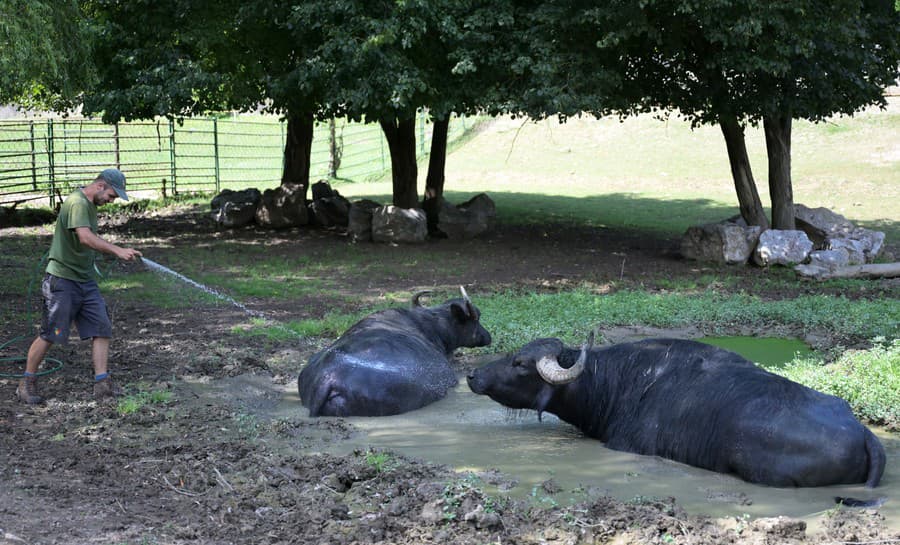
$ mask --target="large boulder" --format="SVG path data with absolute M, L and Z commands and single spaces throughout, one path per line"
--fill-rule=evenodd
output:
M 389 205 L 380 207 L 374 210 L 372 218 L 372 239 L 377 242 L 415 243 L 425 241 L 427 234 L 427 219 L 423 209 L 407 209 Z
M 212 199 L 211 206 L 213 218 L 220 227 L 231 228 L 243 226 L 253 222 L 257 209 L 262 197 L 260 191 L 254 187 L 239 191 L 225 189 Z
M 685 258 L 701 261 L 708 261 L 731 264 L 742 264 L 747 262 L 751 255 L 759 238 L 761 231 L 761 227 L 741 225 L 732 221 L 721 222 L 689 227 L 681 241 L 681 253 Z
M 308 223 L 308 215 L 305 200 L 305 187 L 301 184 L 286 184 L 274 189 L 269 189 L 263 192 L 260 203 L 256 210 L 255 219 L 258 225 L 266 228 L 279 229 L 304 225 Z
M 372 220 L 374 211 L 382 205 L 369 199 L 364 199 L 352 203 L 349 211 L 348 234 L 350 238 L 351 242 L 372 241 Z
M 465 202 L 455 206 L 442 199 L 438 214 L 437 230 L 452 239 L 470 239 L 492 230 L 496 222 L 496 208 L 494 203 L 485 193 L 481 193 Z
M 792 266 L 806 261 L 814 245 L 805 232 L 798 230 L 782 230 L 770 229 L 761 233 L 757 246 L 753 253 L 753 260 L 757 265 L 764 266 L 779 265 Z
M 310 223 L 326 228 L 347 227 L 349 222 L 350 201 L 341 195 L 338 191 L 333 189 L 326 181 L 321 180 L 312 185 L 312 200 L 308 206 Z
M 885 235 L 883 232 L 870 230 L 856 226 L 843 216 L 825 208 L 809 208 L 801 204 L 794 205 L 796 227 L 807 234 L 816 249 L 821 250 L 844 248 L 850 253 L 851 265 L 858 260 L 858 253 L 861 252 L 865 262 L 872 262 L 882 252 Z

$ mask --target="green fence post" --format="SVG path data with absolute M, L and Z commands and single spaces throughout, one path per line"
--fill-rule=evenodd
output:
M 54 166 L 53 123 L 53 119 L 48 119 L 47 135 L 48 170 L 49 184 L 48 189 L 51 208 L 55 208 L 56 201 L 55 194 L 55 170 Z
M 217 128 L 217 118 L 213 118 L 214 153 L 215 165 L 214 164 L 215 172 L 215 186 L 217 195 L 220 191 L 220 181 L 219 158 L 218 133 Z
M 120 150 L 120 144 L 119 123 L 115 122 L 113 128 L 114 150 L 115 161 L 115 165 L 117 169 L 121 169 Z
M 32 181 L 33 189 L 36 193 L 37 189 L 36 161 L 35 144 L 34 120 L 29 121 L 30 137 L 31 158 L 32 176 Z
M 175 139 L 175 132 L 174 121 L 170 118 L 169 122 L 170 136 L 169 134 L 170 147 L 170 172 L 172 192 L 173 196 L 177 194 L 176 173 L 177 175 L 176 164 Z

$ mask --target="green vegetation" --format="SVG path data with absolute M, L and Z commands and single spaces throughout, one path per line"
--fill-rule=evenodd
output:
M 869 350 L 847 351 L 835 362 L 824 367 L 818 358 L 812 357 L 798 359 L 777 372 L 793 380 L 800 382 L 820 391 L 840 397 L 848 401 L 856 414 L 867 421 L 894 431 L 900 430 L 900 339 L 894 338 L 891 343 L 882 338 L 877 340 L 875 346 Z
M 365 452 L 365 460 L 366 464 L 374 469 L 377 473 L 381 473 L 387 470 L 393 462 L 391 454 L 387 452 L 380 452 L 370 449 Z
M 478 303 L 483 315 L 483 322 L 495 339 L 491 351 L 512 350 L 536 337 L 558 337 L 571 344 L 581 343 L 591 328 L 627 325 L 640 325 L 667 328 L 693 325 L 717 334 L 741 326 L 758 327 L 780 325 L 800 327 L 808 331 L 820 330 L 838 331 L 851 338 L 870 339 L 879 335 L 894 337 L 899 334 L 900 310 L 894 300 L 851 300 L 820 295 L 805 295 L 792 299 L 769 301 L 743 294 L 725 294 L 709 291 L 694 294 L 668 293 L 664 294 L 633 290 L 625 290 L 602 296 L 583 288 L 572 291 L 548 294 L 507 292 L 481 298 Z
M 145 407 L 151 405 L 163 405 L 168 403 L 172 397 L 172 393 L 167 390 L 150 390 L 142 389 L 134 394 L 127 395 L 119 399 L 117 405 L 117 411 L 119 415 L 124 416 L 136 413 Z

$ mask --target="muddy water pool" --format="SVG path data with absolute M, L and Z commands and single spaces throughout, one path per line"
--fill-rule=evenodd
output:
M 534 411 L 510 411 L 484 396 L 473 395 L 461 376 L 460 383 L 445 399 L 417 411 L 390 417 L 344 419 L 362 432 L 347 440 L 333 443 L 322 449 L 339 455 L 361 448 L 389 449 L 410 456 L 451 466 L 459 470 L 483 471 L 498 470 L 517 484 L 503 483 L 500 493 L 515 497 L 531 497 L 537 502 L 570 504 L 598 495 L 607 494 L 624 501 L 640 501 L 645 498 L 675 496 L 680 505 L 692 513 L 703 513 L 718 517 L 764 517 L 782 515 L 806 519 L 812 530 L 818 526 L 817 516 L 834 507 L 834 496 L 847 496 L 861 499 L 888 498 L 880 510 L 893 529 L 900 530 L 900 436 L 875 430 L 888 450 L 887 469 L 880 487 L 870 490 L 861 485 L 812 488 L 774 488 L 749 484 L 737 478 L 695 468 L 660 458 L 613 451 L 604 447 L 601 442 L 582 436 L 578 430 L 546 413 L 540 423 Z M 274 413 L 283 416 L 307 415 L 294 388 L 290 384 Z M 559 492 L 550 495 L 541 484 L 551 479 L 558 485 Z

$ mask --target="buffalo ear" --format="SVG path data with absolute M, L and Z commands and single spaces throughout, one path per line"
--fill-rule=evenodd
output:
M 452 303 L 450 307 L 452 316 L 459 322 L 464 322 L 472 319 L 466 308 L 461 305 L 457 303 Z

